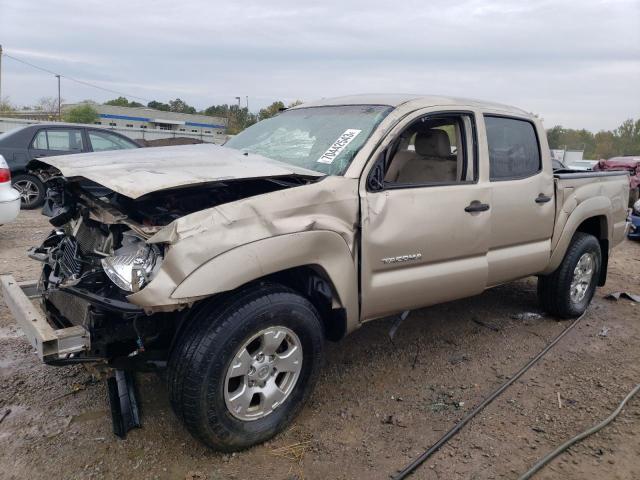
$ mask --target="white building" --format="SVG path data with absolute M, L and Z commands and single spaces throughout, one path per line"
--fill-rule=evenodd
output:
M 96 104 L 90 104 L 92 108 L 98 112 L 99 119 L 95 124 L 116 129 L 120 131 L 127 130 L 136 130 L 138 134 L 127 135 L 133 138 L 158 138 L 157 135 L 146 134 L 146 130 L 155 132 L 162 131 L 166 133 L 162 137 L 181 137 L 198 138 L 208 142 L 221 143 L 225 140 L 225 132 L 227 124 L 226 118 L 194 114 L 190 114 L 162 111 L 146 107 L 125 107 Z M 62 107 L 65 111 L 84 104 L 78 103 L 76 104 L 67 104 Z

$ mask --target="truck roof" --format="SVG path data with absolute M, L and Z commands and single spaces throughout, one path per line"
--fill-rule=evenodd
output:
M 494 110 L 499 110 L 520 115 L 532 116 L 533 114 L 519 108 L 498 103 L 465 98 L 433 95 L 409 94 L 387 94 L 363 94 L 326 98 L 304 103 L 294 108 L 346 105 L 385 105 L 396 107 L 409 103 L 418 108 L 443 105 L 451 106 L 452 105 L 469 106 Z

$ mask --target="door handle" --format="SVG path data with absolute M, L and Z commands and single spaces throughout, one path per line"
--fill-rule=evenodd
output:
M 535 200 L 536 203 L 541 204 L 549 202 L 551 199 L 551 197 L 546 195 L 542 193 L 541 192 Z
M 486 211 L 490 209 L 490 205 L 488 204 L 482 203 L 477 200 L 473 200 L 464 210 L 469 213 Z

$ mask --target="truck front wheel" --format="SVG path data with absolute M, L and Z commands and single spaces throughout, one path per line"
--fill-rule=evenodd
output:
M 289 424 L 300 410 L 311 392 L 318 377 L 324 348 L 324 338 L 321 320 L 317 311 L 309 301 L 286 287 L 272 284 L 254 286 L 239 292 L 211 308 L 206 304 L 196 308 L 183 335 L 172 352 L 169 362 L 168 381 L 172 406 L 193 436 L 214 449 L 224 451 L 240 450 L 269 439 Z
M 600 273 L 602 262 L 602 256 L 599 241 L 592 235 L 578 231 L 574 236 L 560 265 L 552 274 L 538 277 L 538 296 L 542 306 L 548 313 L 563 318 L 569 318 L 576 317 L 584 313 L 594 294 Z

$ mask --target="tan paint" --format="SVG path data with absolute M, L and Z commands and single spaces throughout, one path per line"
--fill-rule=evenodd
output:
M 358 323 L 357 280 L 355 266 L 355 236 L 358 212 L 357 180 L 341 177 L 327 177 L 319 182 L 304 186 L 281 190 L 218 206 L 188 215 L 173 222 L 154 235 L 148 242 L 168 243 L 168 252 L 160 270 L 151 282 L 142 290 L 127 297 L 131 302 L 153 311 L 174 309 L 203 297 L 229 290 L 263 275 L 303 265 L 313 265 L 326 272 L 336 289 L 336 300 L 347 308 L 348 320 Z M 237 262 L 233 267 L 228 263 L 231 257 Z
M 609 241 L 609 249 L 615 248 L 624 238 L 626 230 L 627 206 L 629 190 L 627 177 L 623 176 L 616 177 L 602 177 L 555 180 L 556 191 L 564 192 L 562 205 L 557 207 L 558 213 L 551 243 L 553 251 L 550 260 L 541 273 L 545 274 L 553 272 L 560 264 L 575 232 L 584 221 L 593 217 L 603 217 L 606 228 L 602 238 Z
M 487 283 L 490 211 L 470 214 L 463 210 L 475 199 L 486 204 L 490 201 L 491 192 L 486 177 L 474 184 L 391 189 L 380 192 L 367 192 L 366 179 L 373 162 L 369 163 L 362 176 L 360 191 L 362 204 L 362 319 L 367 320 L 401 311 L 464 297 L 482 292 Z M 402 120 L 394 126 L 377 148 L 372 158 L 376 159 L 403 130 L 416 119 L 437 112 L 461 110 L 461 106 L 440 106 L 414 110 L 398 116 Z M 384 263 L 382 259 L 395 256 L 419 254 L 421 258 L 395 263 Z M 467 106 L 463 110 L 473 111 L 473 107 Z M 485 170 L 481 164 L 480 171 Z
M 311 266 L 321 271 L 323 275 L 330 279 L 335 289 L 334 307 L 345 307 L 349 330 L 356 328 L 358 324 L 357 283 L 353 281 L 357 275 L 354 259 L 344 239 L 334 232 L 317 230 L 276 236 L 241 246 L 224 253 L 205 263 L 185 279 L 171 294 L 171 298 L 181 300 L 209 295 L 211 291 L 217 292 L 231 290 L 243 285 L 255 279 L 290 268 L 301 266 Z
M 252 153 L 247 155 L 237 150 L 207 143 L 206 144 L 142 148 L 123 151 L 117 150 L 41 158 L 40 161 L 56 168 L 67 178 L 78 177 L 86 178 L 133 199 L 154 192 L 179 187 L 223 181 L 253 178 L 285 176 L 295 174 L 313 177 L 322 176 L 317 172 L 297 167 Z
M 476 294 L 493 285 L 529 275 L 549 272 L 558 266 L 575 231 L 584 219 L 603 214 L 608 226 L 605 234 L 612 247 L 623 239 L 627 187 L 623 176 L 554 181 L 545 135 L 541 133 L 543 172 L 527 179 L 490 183 L 483 113 L 502 113 L 534 121 L 539 132 L 545 132 L 539 119 L 516 108 L 441 97 L 395 97 L 394 109 L 360 150 L 343 177 L 328 177 L 314 184 L 277 191 L 200 211 L 176 220 L 153 235 L 148 242 L 167 243 L 167 254 L 161 269 L 145 288 L 127 298 L 150 311 L 174 310 L 211 295 L 227 291 L 268 274 L 303 265 L 318 269 L 329 278 L 335 289 L 334 305 L 346 308 L 350 331 L 362 321 L 401 311 Z M 472 184 L 410 188 L 367 193 L 366 178 L 379 154 L 410 121 L 426 113 L 464 109 L 475 114 L 478 137 L 479 182 Z M 385 103 L 384 97 L 375 102 L 355 97 L 323 101 L 318 104 Z M 488 212 L 466 213 L 463 208 L 476 199 L 493 207 Z M 361 247 L 362 259 L 362 313 L 359 309 L 357 267 Z M 554 201 L 541 205 L 534 202 L 540 192 L 554 197 Z

